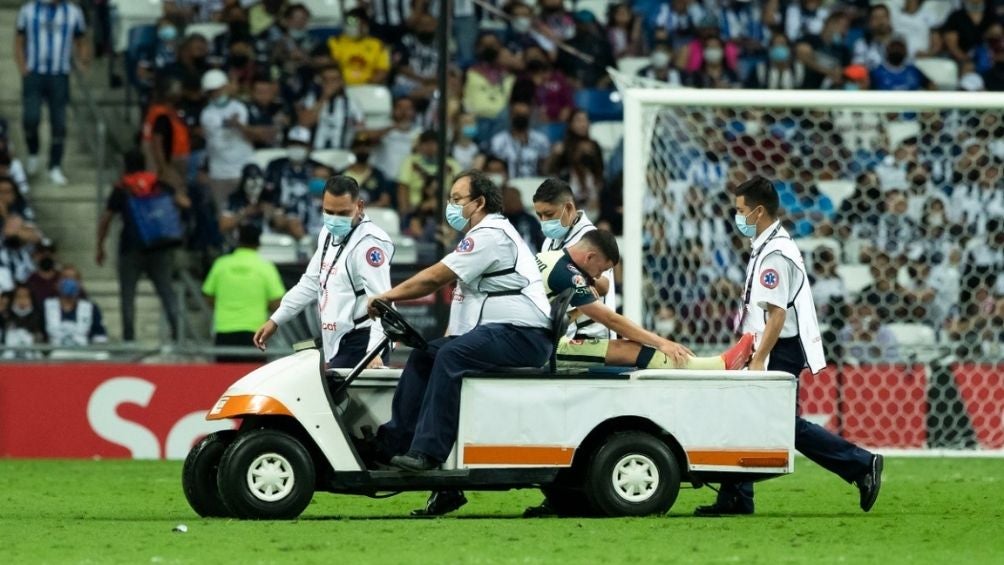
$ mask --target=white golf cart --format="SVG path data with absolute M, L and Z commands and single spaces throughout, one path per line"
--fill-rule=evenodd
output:
M 560 515 L 634 516 L 666 513 L 672 507 L 684 479 L 696 486 L 729 478 L 760 480 L 793 472 L 796 383 L 791 374 L 772 372 L 641 370 L 630 368 L 554 371 L 553 355 L 551 367 L 503 370 L 466 375 L 462 387 L 458 437 L 451 456 L 438 471 L 416 472 L 367 468 L 355 446 L 366 425 L 372 429 L 390 419 L 390 404 L 401 370 L 362 370 L 383 347 L 376 348 L 344 376 L 323 369 L 323 355 L 312 345 L 257 369 L 233 384 L 209 412 L 207 419 L 241 419 L 240 429 L 213 433 L 193 447 L 183 466 L 183 487 L 189 503 L 199 515 L 248 519 L 294 519 L 302 513 L 316 491 L 373 496 L 390 492 L 454 488 L 468 490 L 540 489 Z M 422 349 L 426 342 L 390 305 L 379 303 L 387 345 L 391 340 Z M 555 335 L 561 335 L 567 298 L 555 315 Z

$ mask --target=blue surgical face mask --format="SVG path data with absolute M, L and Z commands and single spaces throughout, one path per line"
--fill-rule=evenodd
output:
M 561 215 L 557 218 L 541 222 L 541 228 L 544 235 L 553 240 L 560 240 L 565 237 L 570 229 L 570 226 L 563 226 L 561 220 L 565 214 L 565 210 L 563 208 Z
M 331 235 L 337 238 L 344 238 L 352 229 L 353 218 L 349 216 L 345 216 L 323 213 L 323 220 L 325 227 Z
M 756 234 L 756 225 L 748 223 L 748 215 L 744 215 L 737 212 L 735 215 L 735 224 L 739 232 L 744 236 L 748 238 L 753 238 Z
M 58 290 L 60 295 L 67 297 L 77 297 L 80 292 L 80 283 L 76 280 L 67 278 L 60 281 Z
M 222 94 L 212 99 L 212 103 L 218 107 L 223 107 L 227 105 L 229 101 L 229 96 L 225 94 Z
M 177 36 L 177 29 L 173 26 L 164 26 L 157 29 L 158 38 L 162 41 L 167 42 L 174 40 Z
M 446 207 L 445 216 L 448 223 L 452 228 L 458 231 L 462 231 L 468 224 L 470 220 L 467 218 L 463 217 L 463 205 L 452 203 L 448 203 Z
M 462 127 L 462 132 L 463 136 L 467 137 L 472 139 L 476 137 L 478 130 L 477 125 L 473 124 L 467 124 Z
M 790 56 L 790 48 L 786 45 L 774 45 L 769 50 L 769 57 L 772 62 L 785 62 L 789 60 Z
M 310 194 L 314 196 L 319 196 L 323 194 L 325 187 L 326 183 L 325 179 L 319 178 L 311 178 L 308 182 L 308 189 Z

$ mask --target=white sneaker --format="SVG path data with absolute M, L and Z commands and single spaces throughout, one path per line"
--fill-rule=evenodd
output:
M 39 160 L 37 155 L 28 155 L 26 162 L 26 171 L 28 175 L 34 175 L 38 172 L 39 164 Z
M 52 183 L 59 186 L 64 186 L 68 184 L 68 179 L 64 175 L 59 167 L 53 167 L 49 172 L 49 178 Z

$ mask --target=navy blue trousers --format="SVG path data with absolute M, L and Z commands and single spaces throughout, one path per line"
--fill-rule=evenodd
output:
M 37 155 L 39 150 L 39 129 L 43 100 L 48 103 L 50 128 L 51 130 L 49 168 L 61 166 L 67 127 L 66 108 L 70 100 L 69 74 L 48 75 L 31 72 L 23 78 L 22 100 L 23 104 L 22 120 L 26 142 L 30 155 Z
M 346 334 L 340 339 L 338 352 L 328 361 L 328 368 L 348 368 L 355 367 L 365 356 L 369 344 L 370 328 L 367 327 L 354 330 Z M 381 355 L 385 364 L 389 361 L 389 351 L 385 350 Z
M 798 416 L 795 422 L 795 448 L 809 459 L 848 482 L 852 482 L 870 471 L 872 454 L 822 427 Z M 797 337 L 779 339 L 770 355 L 767 370 L 784 371 L 799 376 L 806 363 L 803 351 Z M 718 494 L 718 503 L 723 504 L 737 503 L 752 510 L 753 506 L 753 482 L 740 482 L 738 483 L 723 483 Z
M 459 415 L 462 374 L 472 371 L 481 371 L 499 367 L 542 367 L 547 361 L 553 348 L 548 332 L 543 329 L 520 327 L 507 324 L 484 324 L 461 336 L 442 338 L 430 341 L 427 351 L 413 350 L 394 394 L 391 420 L 380 428 L 378 437 L 386 450 L 397 455 L 413 449 L 441 463 L 448 457 L 456 440 Z

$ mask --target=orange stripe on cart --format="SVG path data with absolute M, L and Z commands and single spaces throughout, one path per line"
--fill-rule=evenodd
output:
M 767 449 L 750 449 L 742 450 L 720 449 L 687 450 L 687 456 L 691 465 L 750 467 L 784 467 L 788 465 L 789 454 L 787 450 Z
M 214 420 L 230 418 L 245 415 L 283 415 L 292 416 L 291 412 L 279 401 L 271 397 L 262 395 L 239 395 L 227 397 L 225 402 L 219 403 L 208 413 L 206 420 Z
M 529 465 L 570 466 L 575 452 L 574 448 L 555 446 L 529 446 L 464 444 L 464 463 L 470 465 Z

